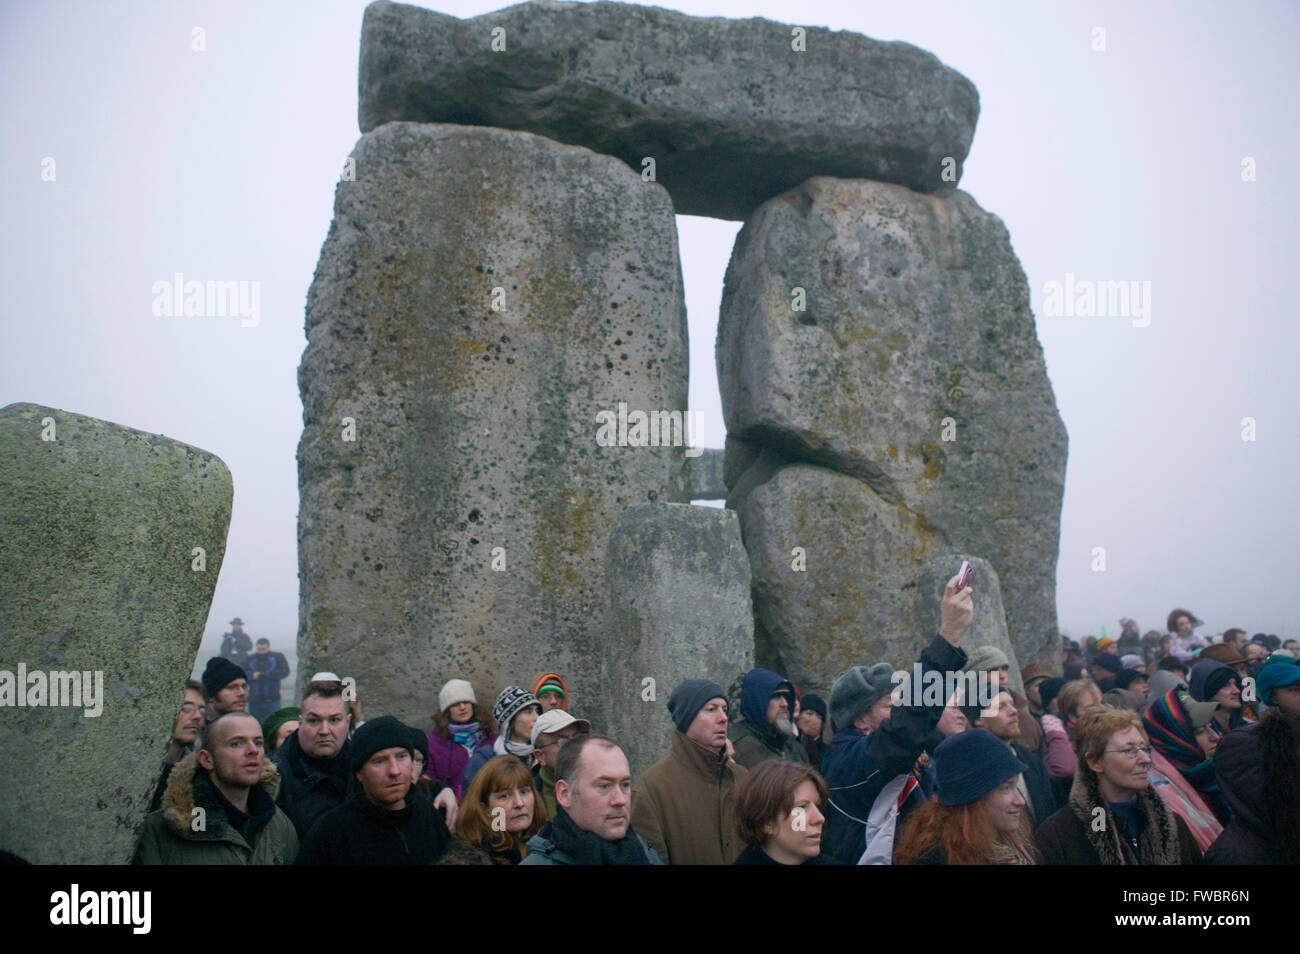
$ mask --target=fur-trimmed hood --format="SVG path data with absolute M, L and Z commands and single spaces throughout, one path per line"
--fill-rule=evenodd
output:
M 1167 865 L 1180 863 L 1180 838 L 1175 814 L 1151 787 L 1138 792 L 1138 809 L 1146 819 L 1140 838 L 1141 862 L 1135 856 L 1131 846 L 1121 837 L 1116 819 L 1101 794 L 1095 774 L 1085 768 L 1084 761 L 1080 757 L 1075 777 L 1068 799 L 1068 806 L 1081 823 L 1088 841 L 1096 851 L 1103 865 L 1123 865 L 1146 864 Z
M 193 840 L 210 840 L 224 837 L 227 821 L 207 774 L 197 764 L 197 752 L 190 752 L 172 769 L 162 801 L 161 811 L 170 829 L 178 836 Z M 267 802 L 254 796 L 259 789 L 265 791 L 272 815 L 281 781 L 276 765 L 263 754 L 258 786 L 250 791 L 249 807 L 255 815 L 261 801 L 263 810 Z M 195 808 L 202 808 L 206 816 L 204 830 L 194 831 Z

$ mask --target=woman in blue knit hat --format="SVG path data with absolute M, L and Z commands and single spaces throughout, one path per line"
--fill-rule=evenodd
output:
M 1018 793 L 1017 780 L 1027 768 L 1004 742 L 985 729 L 972 729 L 946 738 L 933 752 L 939 798 L 915 810 L 903 829 L 894 851 L 894 864 L 1035 864 L 1024 798 Z

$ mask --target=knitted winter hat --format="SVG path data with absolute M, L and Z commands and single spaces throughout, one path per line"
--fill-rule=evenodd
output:
M 1003 666 L 1010 666 L 1010 661 L 1003 651 L 992 645 L 984 645 L 973 650 L 964 669 L 968 671 L 986 671 L 999 669 Z
M 275 711 L 266 717 L 261 723 L 264 740 L 269 751 L 274 742 L 276 734 L 281 726 L 288 722 L 299 720 L 300 716 L 300 707 L 286 707 Z
M 828 710 L 826 702 L 820 697 L 814 694 L 806 694 L 801 697 L 801 711 L 811 711 L 817 713 L 825 723 L 828 715 Z
M 213 698 L 219 692 L 231 683 L 240 679 L 246 679 L 246 674 L 243 669 L 225 658 L 220 656 L 210 658 L 205 667 L 201 680 L 207 698 Z
M 950 736 L 937 746 L 933 753 L 938 787 L 938 799 L 941 805 L 953 806 L 969 804 L 978 800 L 1006 781 L 1026 771 L 1027 767 L 1015 755 L 1009 746 L 986 730 L 976 728 Z
M 561 698 L 560 708 L 566 710 L 568 705 L 567 687 L 563 679 L 557 673 L 544 673 L 537 681 L 532 693 L 539 698 L 545 692 L 555 692 L 560 694 Z
M 1059 693 L 1061 689 L 1066 683 L 1067 680 L 1061 677 L 1051 677 L 1041 684 L 1039 691 L 1043 708 L 1046 709 Z
M 1093 659 L 1089 665 L 1093 669 L 1102 669 L 1112 675 L 1120 672 L 1123 668 L 1120 660 L 1118 657 L 1108 653 L 1098 653 Z
M 1115 644 L 1115 640 L 1109 637 L 1103 637 L 1098 640 L 1095 647 L 1097 652 L 1103 652 L 1108 647 Z
M 429 750 L 428 737 L 421 731 L 417 728 L 411 726 L 407 726 L 412 744 L 413 756 L 415 752 L 419 752 L 426 767 L 429 760 Z
M 1275 653 L 1262 668 L 1256 678 L 1256 685 L 1261 701 L 1268 705 L 1273 705 L 1272 694 L 1274 689 L 1292 685 L 1300 681 L 1300 663 Z
M 1207 659 L 1194 664 L 1189 675 L 1189 685 L 1192 696 L 1198 701 L 1209 701 L 1225 686 L 1236 677 L 1236 672 L 1215 660 Z
M 1134 653 L 1131 653 L 1120 656 L 1120 663 L 1123 670 L 1132 669 L 1142 664 L 1142 660 L 1140 656 Z
M 853 667 L 836 678 L 832 686 L 830 705 L 830 714 L 836 730 L 841 731 L 850 727 L 856 718 L 872 707 L 881 697 L 891 693 L 893 668 L 887 663 L 882 662 L 869 667 L 859 665 Z
M 451 679 L 443 686 L 439 693 L 439 711 L 445 713 L 451 706 L 461 702 L 468 702 L 472 704 L 478 704 L 473 687 L 468 681 L 461 679 Z
M 501 692 L 493 706 L 492 714 L 500 736 L 507 739 L 510 735 L 510 726 L 517 713 L 530 706 L 536 706 L 540 715 L 541 706 L 537 699 L 531 692 L 520 686 L 508 686 Z
M 674 725 L 680 731 L 685 733 L 701 709 L 710 701 L 715 698 L 726 700 L 726 693 L 717 683 L 706 679 L 688 679 L 677 686 L 670 695 L 667 706 Z
M 351 773 L 356 774 L 374 754 L 388 748 L 404 748 L 410 753 L 413 749 L 413 734 L 411 728 L 392 716 L 386 715 L 365 722 L 352 736 L 349 769 Z

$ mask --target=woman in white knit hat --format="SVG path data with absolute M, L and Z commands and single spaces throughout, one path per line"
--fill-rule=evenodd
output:
M 493 743 L 496 739 L 489 716 L 479 708 L 473 688 L 469 682 L 461 679 L 451 679 L 443 686 L 439 694 L 439 710 L 435 718 L 434 730 L 429 736 L 429 757 L 425 772 L 427 778 L 440 782 L 454 790 L 458 801 L 462 798 L 464 771 L 472 753 L 483 743 Z

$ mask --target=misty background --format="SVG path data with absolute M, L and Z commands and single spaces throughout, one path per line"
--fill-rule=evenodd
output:
M 658 4 L 698 16 L 761 17 L 914 43 L 969 78 L 980 91 L 980 116 L 960 187 L 1005 222 L 1027 276 L 1048 372 L 1070 439 L 1058 575 L 1059 625 L 1073 636 L 1117 630 L 1121 615 L 1160 630 L 1171 607 L 1185 605 L 1215 634 L 1229 627 L 1297 636 L 1294 584 L 1298 447 L 1292 368 L 1300 343 L 1294 312 L 1297 190 L 1296 60 L 1300 6 L 1289 3 L 1146 3 L 776 2 L 683 0 Z M 362 0 L 159 2 L 9 2 L 0 7 L 0 222 L 0 280 L 6 307 L 0 318 L 0 405 L 30 401 L 168 436 L 220 455 L 234 475 L 234 515 L 200 657 L 214 653 L 231 617 L 293 659 L 298 614 L 296 448 L 303 420 L 295 373 L 304 348 L 304 300 L 332 215 L 334 185 L 357 138 L 357 75 Z M 691 344 L 690 406 L 699 413 L 700 444 L 721 448 L 724 434 L 713 358 L 723 275 L 739 223 L 678 217 Z M 260 282 L 260 323 L 245 328 L 238 318 L 167 318 L 153 315 L 154 282 L 187 279 Z M 1150 282 L 1150 320 L 1046 316 L 1044 287 L 1069 275 L 1077 280 Z M 499 9 L 501 4 L 446 0 L 432 8 L 461 18 Z M 1096 547 L 1105 549 L 1105 571 L 1094 570 Z

